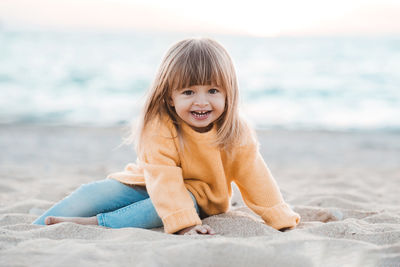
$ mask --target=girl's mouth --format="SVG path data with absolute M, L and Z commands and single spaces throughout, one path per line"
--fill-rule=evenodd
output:
M 201 112 L 191 111 L 192 116 L 197 120 L 203 120 L 208 118 L 210 113 L 211 113 L 211 111 L 207 111 Z

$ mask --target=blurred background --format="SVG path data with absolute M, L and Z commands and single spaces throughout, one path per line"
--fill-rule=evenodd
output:
M 144 99 L 144 93 L 149 86 L 165 52 L 174 43 L 184 38 L 203 36 L 214 38 L 225 46 L 235 62 L 239 80 L 243 113 L 259 128 L 268 128 L 354 131 L 361 130 L 400 130 L 400 4 L 399 0 L 275 1 L 224 1 L 98 0 L 0 0 L 0 124 L 39 124 L 107 126 L 126 125 L 137 116 Z

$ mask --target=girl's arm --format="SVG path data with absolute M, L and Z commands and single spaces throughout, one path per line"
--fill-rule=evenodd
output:
M 235 155 L 234 170 L 234 181 L 237 185 L 247 206 L 261 217 L 267 224 L 276 229 L 291 228 L 295 227 L 300 222 L 300 216 L 291 209 L 285 202 L 283 198 L 276 182 L 269 170 L 258 150 L 258 145 L 253 142 L 253 144 L 240 147 L 236 156 Z
M 180 163 L 179 157 L 171 131 L 166 125 L 159 125 L 156 129 L 149 128 L 149 130 L 143 139 L 145 149 L 139 156 L 138 164 L 143 168 L 146 187 L 152 202 L 158 214 L 163 222 L 165 233 L 174 233 L 185 228 L 196 225 L 201 225 L 202 223 L 197 213 L 192 199 L 184 184 L 184 180 L 182 174 L 182 169 L 179 167 Z

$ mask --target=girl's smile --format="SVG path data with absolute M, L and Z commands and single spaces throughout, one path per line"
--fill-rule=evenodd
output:
M 191 112 L 193 116 L 196 120 L 203 120 L 207 119 L 212 111 L 193 111 Z
M 197 85 L 186 88 L 179 89 L 173 91 L 170 101 L 170 105 L 174 107 L 177 114 L 180 118 L 195 130 L 199 132 L 205 132 L 209 130 L 209 126 L 223 114 L 225 106 L 225 100 L 226 96 L 225 91 L 218 87 L 210 85 Z

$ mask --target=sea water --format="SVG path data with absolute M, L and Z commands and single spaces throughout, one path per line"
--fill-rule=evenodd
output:
M 349 130 L 400 129 L 400 36 L 370 37 L 291 37 L 261 38 L 245 36 L 212 36 L 224 45 L 233 58 L 237 71 L 240 88 L 242 113 L 259 128 Z M 128 32 L 114 32 L 102 33 L 88 32 L 14 31 L 2 29 L 0 33 L 0 123 L 37 123 L 69 125 L 92 125 L 105 126 L 126 124 L 137 117 L 144 101 L 144 94 L 149 87 L 164 54 L 170 45 L 191 34 Z

